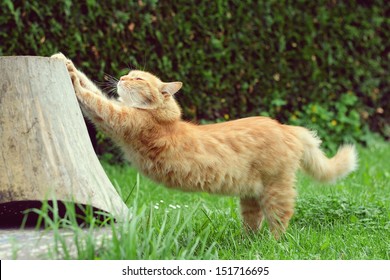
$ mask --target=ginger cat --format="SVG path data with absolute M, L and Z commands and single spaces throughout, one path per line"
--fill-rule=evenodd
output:
M 319 148 L 321 142 L 315 134 L 305 128 L 285 125 L 266 117 L 254 117 L 210 125 L 196 125 L 181 120 L 181 111 L 173 96 L 182 86 L 181 82 L 165 83 L 152 74 L 141 71 L 133 71 L 121 77 L 117 85 L 119 100 L 109 99 L 81 72 L 76 69 L 71 61 L 61 54 L 52 56 L 66 63 L 80 105 L 85 115 L 98 127 L 110 136 L 122 149 L 125 155 L 136 168 L 147 176 L 168 187 L 188 191 L 198 191 L 216 194 L 239 196 L 240 200 L 241 212 L 244 224 L 249 229 L 255 231 L 261 227 L 262 221 L 266 219 L 273 234 L 277 238 L 285 231 L 293 214 L 296 194 L 294 186 L 296 171 L 300 168 L 319 181 L 330 182 L 347 175 L 357 168 L 357 154 L 353 145 L 343 145 L 332 159 L 328 159 Z

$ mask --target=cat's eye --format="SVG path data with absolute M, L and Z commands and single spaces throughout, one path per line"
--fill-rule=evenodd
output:
M 143 79 L 138 77 L 136 78 L 134 79 L 136 80 L 143 80 Z

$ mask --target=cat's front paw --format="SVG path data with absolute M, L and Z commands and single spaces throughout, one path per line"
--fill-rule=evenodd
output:
M 61 52 L 54 54 L 50 57 L 53 58 L 58 59 L 62 59 L 66 60 L 67 59 L 65 55 Z
M 70 77 L 76 94 L 80 93 L 83 90 L 83 86 L 82 88 L 80 80 L 76 72 L 72 71 L 70 72 L 69 73 Z
M 60 60 L 64 62 L 68 70 L 68 72 L 76 71 L 76 69 L 72 61 L 66 57 L 62 52 L 55 54 L 51 56 L 51 58 Z
M 51 56 L 51 58 L 60 60 L 64 62 L 66 64 L 71 63 L 71 59 L 70 61 L 64 54 L 60 52 L 60 53 L 55 54 Z

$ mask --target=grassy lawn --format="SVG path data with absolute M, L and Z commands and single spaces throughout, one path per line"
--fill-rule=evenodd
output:
M 321 185 L 300 173 L 297 184 L 298 196 L 296 211 L 285 236 L 277 242 L 265 227 L 257 234 L 246 234 L 242 228 L 238 208 L 238 198 L 214 196 L 204 193 L 187 193 L 167 189 L 138 174 L 133 168 L 126 166 L 113 166 L 103 162 L 103 166 L 114 185 L 134 214 L 134 218 L 130 223 L 109 225 L 112 235 L 99 242 L 91 236 L 86 237 L 76 234 L 80 229 L 73 225 L 68 226 L 75 231 L 75 242 L 77 246 L 77 258 L 82 259 L 270 259 L 390 259 L 390 147 L 388 143 L 374 141 L 369 148 L 359 149 L 359 169 L 347 178 L 332 185 Z M 66 254 L 66 248 L 61 248 L 61 237 L 57 237 L 59 246 L 55 251 L 64 258 L 75 258 Z M 91 224 L 91 232 L 95 226 Z
M 390 148 L 388 143 L 375 142 L 369 148 L 359 149 L 359 170 L 347 178 L 332 185 L 321 185 L 300 173 L 297 185 L 299 195 L 297 202 L 296 211 L 286 235 L 279 241 L 275 241 L 266 227 L 258 234 L 246 234 L 242 229 L 238 208 L 238 198 L 214 196 L 203 193 L 186 193 L 167 189 L 141 176 L 132 168 L 113 166 L 103 163 L 107 173 L 118 190 L 136 215 L 131 224 L 115 226 L 115 236 L 99 249 L 96 257 L 104 259 L 120 259 L 124 258 L 135 259 L 390 259 Z M 95 256 L 84 256 L 91 259 Z

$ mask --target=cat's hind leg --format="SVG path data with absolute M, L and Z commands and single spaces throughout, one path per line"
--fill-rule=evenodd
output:
M 275 238 L 279 239 L 282 234 L 284 233 L 287 228 L 294 211 L 296 192 L 294 188 L 293 179 L 290 178 L 285 180 L 278 180 L 278 182 L 272 184 L 268 184 L 265 188 L 262 196 L 261 203 L 262 208 L 270 229 Z
M 248 230 L 255 232 L 259 230 L 261 227 L 263 219 L 263 215 L 259 199 L 251 198 L 240 198 L 240 202 L 241 214 L 245 228 Z

